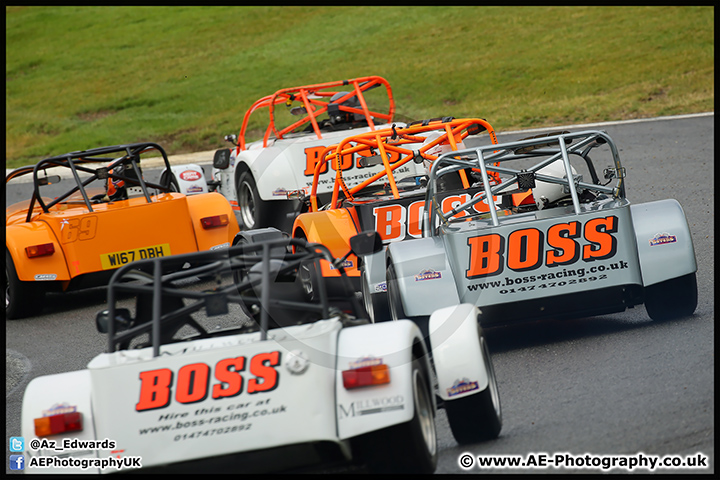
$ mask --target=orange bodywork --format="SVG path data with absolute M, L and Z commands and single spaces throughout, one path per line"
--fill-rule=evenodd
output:
M 84 204 L 58 204 L 44 214 L 39 208 L 29 223 L 25 221 L 27 210 L 16 211 L 7 217 L 6 245 L 13 258 L 19 280 L 34 281 L 39 276 L 59 281 L 67 281 L 84 274 L 113 269 L 131 261 L 160 255 L 165 256 L 205 250 L 230 244 L 239 229 L 227 199 L 215 193 L 187 197 L 179 193 L 164 193 L 153 197 L 149 204 L 143 197 L 93 205 L 93 212 L 89 212 Z M 47 244 L 54 244 L 54 254 L 32 258 L 27 255 L 26 246 Z M 223 226 L 207 229 L 200 224 L 203 217 L 226 215 L 228 222 Z

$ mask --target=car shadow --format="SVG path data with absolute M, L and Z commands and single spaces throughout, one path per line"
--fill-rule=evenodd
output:
M 640 307 L 642 314 L 637 313 L 633 315 L 627 312 L 603 316 L 567 319 L 548 319 L 520 322 L 499 326 L 487 327 L 483 329 L 492 353 L 497 353 L 528 348 L 534 346 L 565 342 L 589 337 L 604 336 L 636 329 L 645 328 L 662 323 L 651 320 L 644 315 L 644 309 Z

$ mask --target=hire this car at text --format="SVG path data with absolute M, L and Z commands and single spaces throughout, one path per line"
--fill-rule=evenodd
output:
M 390 85 L 383 77 L 368 76 L 345 80 L 283 89 L 257 100 L 245 113 L 239 136 L 229 135 L 225 137 L 237 148 L 217 150 L 213 161 L 212 180 L 208 184 L 228 198 L 236 212 L 241 229 L 257 229 L 271 226 L 289 232 L 294 218 L 304 204 L 297 197 L 309 192 L 320 155 L 325 148 L 351 135 L 388 127 L 394 121 L 395 105 Z M 345 173 L 345 182 L 352 187 L 381 170 L 379 166 L 344 160 L 338 165 Z M 269 119 L 261 140 L 248 143 L 246 138 L 250 133 L 250 118 L 255 111 L 268 111 Z M 324 167 L 319 173 L 317 192 L 324 198 L 332 190 L 335 171 Z M 414 163 L 407 168 L 416 168 Z
M 6 318 L 18 318 L 35 313 L 42 304 L 43 295 L 49 291 L 65 291 L 105 284 L 117 267 L 137 259 L 228 247 L 239 229 L 228 201 L 216 192 L 188 196 L 177 192 L 167 174 L 170 167 L 165 151 L 156 143 L 144 142 L 74 152 L 42 160 L 35 165 L 19 168 L 7 174 L 6 185 L 11 182 L 19 184 L 30 175 L 32 183 L 27 182 L 30 199 L 6 206 Z M 166 168 L 155 183 L 143 177 L 140 160 L 161 154 L 161 163 Z
M 353 291 L 334 296 L 324 289 L 323 277 L 307 278 L 306 263 L 332 262 L 342 274 L 342 261 L 332 257 L 324 246 L 290 238 L 273 228 L 252 234 L 255 240 L 220 250 L 141 260 L 118 268 L 108 286 L 108 308 L 97 315 L 98 330 L 108 334 L 108 350 L 94 358 L 85 370 L 37 377 L 25 389 L 22 412 L 22 435 L 60 443 L 64 439 L 113 441 L 95 450 L 71 452 L 77 459 L 138 458 L 145 472 L 228 472 L 293 471 L 310 464 L 345 462 L 377 472 L 434 472 L 437 462 L 436 408 L 441 404 L 447 410 L 453 435 L 462 443 L 494 439 L 501 431 L 501 411 L 496 378 L 475 305 L 457 305 L 436 311 L 430 316 L 428 340 L 412 320 L 373 324 L 365 319 L 361 303 Z M 375 232 L 353 238 L 353 248 L 366 255 L 382 247 Z M 48 456 L 57 458 L 68 455 L 46 448 L 29 451 L 28 467 Z M 26 469 L 26 473 L 77 473 L 80 469 Z M 185 262 L 192 267 L 177 270 Z M 118 471 L 109 467 L 100 473 Z
M 691 315 L 697 307 L 696 257 L 686 217 L 679 203 L 674 198 L 633 205 L 625 196 L 626 169 L 621 165 L 616 145 L 606 133 L 592 130 L 549 134 L 513 142 L 475 147 L 442 155 L 431 165 L 422 217 L 421 237 L 390 243 L 381 261 L 366 261 L 368 267 L 379 267 L 368 273 L 371 285 L 387 281 L 387 292 L 392 318 L 424 317 L 445 306 L 469 303 L 480 307 L 482 326 L 528 319 L 581 317 L 619 312 L 643 303 L 651 320 L 675 319 Z M 458 171 L 468 171 L 482 191 L 456 194 L 450 211 L 438 210 L 441 178 Z M 508 198 L 519 193 L 533 197 L 531 202 L 513 202 Z M 479 208 L 489 198 L 492 209 Z

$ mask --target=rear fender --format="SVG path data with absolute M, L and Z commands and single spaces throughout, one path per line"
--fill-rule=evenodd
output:
M 94 440 L 104 440 L 96 438 L 91 400 L 91 382 L 89 370 L 77 371 L 38 377 L 32 380 L 25 389 L 23 400 L 21 418 L 21 432 L 27 442 L 37 437 L 34 426 L 34 419 L 44 416 L 72 411 L 80 412 L 82 417 L 83 430 L 40 438 L 57 442 L 56 445 L 61 446 L 63 439 Z M 62 468 L 45 468 L 41 469 L 26 469 L 25 473 L 100 473 L 100 469 Z M 33 456 L 67 456 L 62 452 L 58 452 L 51 450 L 34 450 L 26 447 L 26 464 L 30 463 Z M 85 450 L 71 451 L 73 458 L 97 458 L 99 451 Z
M 413 354 L 423 362 L 429 373 L 430 369 L 427 353 L 420 330 L 414 322 L 407 320 L 377 324 L 371 324 L 345 328 L 339 332 L 336 377 L 338 433 L 341 440 L 409 421 L 413 418 L 414 412 L 412 377 L 412 362 Z M 389 366 L 391 383 L 348 390 L 343 385 L 342 371 L 359 366 L 373 364 L 379 361 Z M 430 395 L 434 402 L 434 395 Z
M 385 260 L 386 256 L 385 247 L 379 252 L 365 256 L 362 258 L 367 284 L 367 291 L 371 294 L 384 294 L 387 292 L 386 271 L 386 265 Z
M 196 164 L 189 164 L 185 165 L 171 165 L 171 171 L 178 185 L 180 193 L 187 195 L 193 195 L 201 193 L 208 193 L 209 191 L 207 184 L 207 180 L 204 174 L 203 168 Z M 168 170 L 164 169 L 163 174 Z
M 459 304 L 460 302 L 451 268 L 448 261 L 442 241 L 437 236 L 412 240 L 408 240 L 389 244 L 387 250 L 387 262 L 393 264 L 397 278 L 399 291 L 405 313 L 409 316 L 429 316 L 437 309 Z
M 431 315 L 429 322 L 430 342 L 438 383 L 438 396 L 444 400 L 453 400 L 482 392 L 488 385 L 487 367 L 484 363 L 480 341 L 480 327 L 478 321 L 480 311 L 476 306 L 469 304 L 461 304 L 437 310 Z
M 21 281 L 38 281 L 67 280 L 71 279 L 61 245 L 50 228 L 44 222 L 32 222 L 15 225 L 6 226 L 6 247 L 12 257 L 18 277 Z M 28 257 L 25 249 L 29 246 L 45 244 L 52 242 L 56 251 L 51 255 L 33 258 Z
M 220 194 L 215 192 L 211 192 L 204 195 L 195 195 L 186 197 L 190 215 L 197 242 L 198 250 L 203 251 L 229 247 L 234 237 L 239 231 L 237 220 L 227 199 Z M 227 214 L 228 221 L 228 225 L 219 227 L 209 228 L 204 228 L 201 221 L 203 218 Z
M 682 208 L 678 201 L 673 198 L 631 206 L 631 214 L 634 227 L 643 283 L 645 287 L 698 271 L 692 238 L 686 218 Z
M 329 250 L 334 258 L 344 257 L 350 250 L 350 238 L 359 233 L 351 214 L 346 208 L 337 209 L 301 214 L 296 218 L 292 229 L 294 238 L 304 236 L 309 242 L 324 244 Z M 346 260 L 344 266 L 348 277 L 359 277 L 357 257 L 352 253 Z M 322 276 L 338 276 L 338 272 L 332 268 L 327 261 L 321 260 Z

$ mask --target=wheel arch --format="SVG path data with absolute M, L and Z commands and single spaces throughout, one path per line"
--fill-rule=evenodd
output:
M 18 278 L 22 281 L 35 281 L 35 275 L 57 275 L 53 280 L 67 280 L 71 279 L 61 244 L 52 231 L 44 222 L 33 222 L 16 225 L 6 226 L 6 250 L 12 259 Z M 34 245 L 46 244 L 52 242 L 56 251 L 51 255 L 30 259 L 25 255 L 25 248 Z

